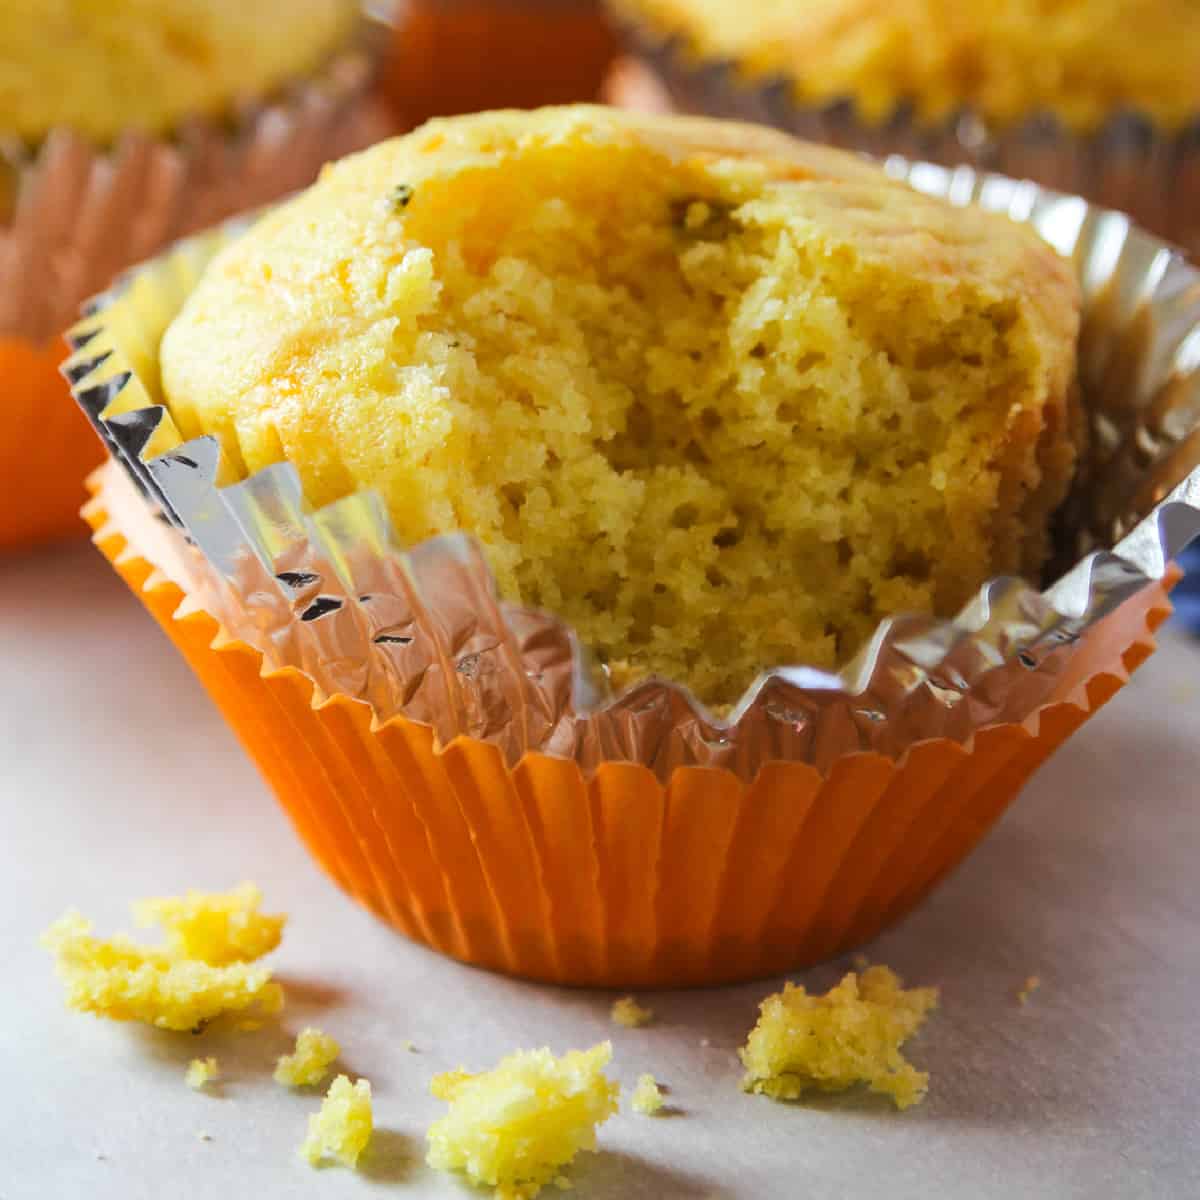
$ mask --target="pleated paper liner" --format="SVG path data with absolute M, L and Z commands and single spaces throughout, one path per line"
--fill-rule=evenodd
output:
M 1028 222 L 1074 260 L 1085 294 L 1079 381 L 1092 435 L 1055 537 L 1066 572 L 1042 594 L 1015 579 L 991 580 L 957 619 L 893 618 L 839 674 L 782 666 L 761 677 L 723 721 L 670 681 L 651 680 L 609 696 L 570 632 L 550 616 L 503 603 L 475 543 L 456 534 L 397 549 L 377 498 L 364 492 L 313 512 L 305 506 L 295 471 L 284 463 L 220 487 L 217 445 L 206 437 L 183 444 L 158 391 L 157 343 L 206 263 L 239 229 L 193 238 L 100 298 L 71 336 L 73 391 L 111 450 L 89 516 L 101 545 L 204 680 L 320 863 L 345 889 L 408 934 L 469 962 L 554 982 L 632 986 L 714 983 L 792 968 L 860 943 L 913 907 L 985 833 L 1039 763 L 1115 692 L 1152 648 L 1151 632 L 1166 613 L 1171 559 L 1200 529 L 1200 274 L 1119 215 L 1003 178 L 893 161 L 890 169 L 957 204 L 975 201 Z
M 732 60 L 708 58 L 692 49 L 683 34 L 653 25 L 638 3 L 608 0 L 628 51 L 657 78 L 675 110 L 770 124 L 800 137 L 882 157 L 894 155 L 951 166 L 964 165 L 1038 183 L 1130 214 L 1143 228 L 1184 248 L 1196 260 L 1200 260 L 1200 111 L 1185 128 L 1168 131 L 1137 111 L 1119 111 L 1094 133 L 1076 134 L 1052 113 L 1035 113 L 1014 127 L 995 128 L 979 114 L 965 108 L 934 124 L 918 120 L 911 105 L 901 104 L 885 118 L 871 121 L 861 114 L 853 96 L 810 105 L 799 102 L 793 77 L 756 74 Z M 642 84 L 632 82 L 634 106 L 644 104 L 652 93 Z
M 354 44 L 338 53 L 316 77 L 298 82 L 275 100 L 242 112 L 231 126 L 197 119 L 166 140 L 132 132 L 107 149 L 93 146 L 68 129 L 55 130 L 34 150 L 0 143 L 0 183 L 11 184 L 0 188 L 0 369 L 5 387 L 0 399 L 0 464 L 4 501 L 0 515 L 0 549 L 87 531 L 78 517 L 86 474 L 103 459 L 103 451 L 72 402 L 57 369 L 64 355 L 58 334 L 77 319 L 81 303 L 123 270 L 183 235 L 278 198 L 310 182 L 323 164 L 390 132 L 391 121 L 370 94 L 375 60 L 385 35 L 379 26 L 368 22 Z
M 3 482 L 3 501 L 0 505 L 0 549 L 14 548 L 69 536 L 82 536 L 87 530 L 78 512 L 85 496 L 84 479 L 102 461 L 105 449 L 72 399 L 58 369 L 69 351 L 59 337 L 40 345 L 21 339 L 0 336 L 0 379 L 4 380 L 0 401 L 4 432 L 0 437 L 0 478 Z
M 540 980 L 598 986 L 663 987 L 725 982 L 783 972 L 862 944 L 910 909 L 977 844 L 1039 764 L 1111 697 L 1153 649 L 1152 632 L 1169 612 L 1165 582 L 1147 587 L 1084 635 L 1071 670 L 1052 698 L 1023 721 L 984 727 L 963 744 L 940 738 L 918 743 L 897 760 L 873 753 L 847 754 L 825 775 L 806 763 L 768 762 L 749 784 L 723 768 L 680 767 L 664 786 L 646 766 L 608 761 L 587 777 L 578 763 L 531 751 L 509 768 L 497 746 L 462 735 L 440 749 L 429 726 L 400 716 L 378 724 L 368 704 L 339 695 L 318 702 L 311 679 L 295 668 L 269 669 L 256 649 L 226 635 L 213 615 L 185 603 L 185 592 L 152 563 L 156 531 L 151 511 L 110 463 L 92 479 L 95 498 L 86 511 L 97 543 L 191 665 L 259 768 L 317 860 L 342 888 L 404 933 L 465 962 Z

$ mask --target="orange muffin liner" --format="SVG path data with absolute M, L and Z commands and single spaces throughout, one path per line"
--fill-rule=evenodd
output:
M 398 21 L 382 86 L 405 123 L 417 124 L 431 117 L 506 107 L 528 108 L 597 99 L 607 68 L 617 52 L 616 35 L 598 3 L 577 0 L 411 0 Z
M 88 531 L 78 512 L 86 496 L 84 478 L 105 458 L 102 444 L 73 400 L 58 368 L 69 352 L 63 340 L 56 338 L 41 346 L 21 338 L 0 336 L 0 376 L 6 383 L 1 405 L 6 429 L 0 440 L 0 476 L 4 481 L 4 503 L 0 505 L 0 550 L 31 545 L 73 535 L 81 537 Z
M 86 516 L 98 545 L 189 662 L 263 774 L 315 858 L 345 891 L 408 936 L 478 966 L 555 983 L 619 987 L 667 987 L 730 982 L 798 968 L 864 943 L 910 910 L 977 844 L 1040 764 L 1116 692 L 1154 648 L 1152 633 L 1171 611 L 1167 593 L 1178 572 L 1147 586 L 1089 631 L 1054 694 L 1025 721 L 980 728 L 964 745 L 942 738 L 918 743 L 897 761 L 874 753 L 845 754 L 826 774 L 802 763 L 770 762 L 749 785 L 722 769 L 679 766 L 664 787 L 645 766 L 606 762 L 588 779 L 575 762 L 530 752 L 511 770 L 496 746 L 463 736 L 439 748 L 429 727 L 399 716 L 379 725 L 368 704 L 340 695 L 316 704 L 310 679 L 295 668 L 266 671 L 260 652 L 226 635 L 215 618 L 185 601 L 185 593 L 135 548 L 147 543 L 135 526 L 152 519 L 110 502 L 119 467 L 110 463 L 92 475 Z

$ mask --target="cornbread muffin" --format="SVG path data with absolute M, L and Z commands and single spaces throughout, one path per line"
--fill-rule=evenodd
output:
M 563 616 L 605 660 L 682 680 L 711 703 L 732 702 L 763 668 L 800 661 L 830 667 L 858 648 L 883 615 L 902 610 L 954 613 L 989 575 L 1038 571 L 1047 550 L 1046 517 L 1062 496 L 1075 458 L 1069 413 L 1080 296 L 1067 265 L 1030 231 L 999 217 L 920 196 L 861 160 L 751 126 L 578 107 L 440 121 L 331 167 L 310 191 L 274 212 L 212 262 L 161 342 L 164 395 L 183 436 L 217 435 L 232 479 L 285 458 L 298 468 L 309 500 L 319 505 L 366 486 L 382 495 L 402 543 L 461 528 L 480 538 L 504 596 Z
M 899 977 L 885 966 L 873 966 L 858 974 L 850 972 L 824 996 L 810 996 L 803 987 L 786 984 L 782 992 L 768 996 L 760 1005 L 760 1017 L 740 1054 L 747 1071 L 742 1083 L 743 1090 L 764 1094 L 778 1100 L 798 1100 L 807 1090 L 840 1091 L 859 1084 L 891 1097 L 898 1108 L 905 1109 L 923 1100 L 928 1084 L 928 1074 L 916 1070 L 900 1053 L 900 1046 L 919 1029 L 928 1013 L 938 1006 L 936 988 L 904 989 Z
M 1120 110 L 1135 109 L 1167 128 L 1177 128 L 1200 116 L 1200 6 L 1192 0 L 996 0 L 988 4 L 943 0 L 753 0 L 733 6 L 722 0 L 619 0 L 619 6 L 633 19 L 682 36 L 691 48 L 706 58 L 731 59 L 752 76 L 787 75 L 802 103 L 819 103 L 852 96 L 870 120 L 881 120 L 902 103 L 912 103 L 923 120 L 938 120 L 966 105 L 1001 127 L 1037 112 L 1053 112 L 1077 131 L 1092 129 Z
M 56 126 L 67 126 L 95 141 L 105 143 L 127 128 L 160 134 L 193 116 L 223 117 L 241 100 L 265 96 L 290 80 L 308 74 L 345 41 L 359 15 L 355 0 L 114 0 L 5 0 L 0 48 L 0 130 L 34 142 Z
M 618 1087 L 603 1074 L 611 1058 L 611 1045 L 605 1041 L 586 1051 L 572 1050 L 557 1059 L 548 1049 L 514 1052 L 489 1071 L 474 1075 L 458 1070 L 436 1076 L 431 1083 L 431 1093 L 449 1103 L 449 1111 L 429 1128 L 427 1164 L 440 1170 L 463 1170 L 470 1182 L 494 1187 L 497 1200 L 530 1200 L 548 1184 L 569 1186 L 560 1172 L 582 1151 L 595 1151 L 597 1126 L 618 1110 Z

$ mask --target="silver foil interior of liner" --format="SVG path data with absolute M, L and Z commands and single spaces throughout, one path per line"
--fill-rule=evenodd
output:
M 0 333 L 40 342 L 56 335 L 77 317 L 81 302 L 109 284 L 117 273 L 185 235 L 276 199 L 309 183 L 323 163 L 366 145 L 388 131 L 376 109 L 363 103 L 387 30 L 368 20 L 354 45 L 336 54 L 321 72 L 258 105 L 245 105 L 227 122 L 192 120 L 167 139 L 131 132 L 109 148 L 95 146 L 68 129 L 57 129 L 34 148 L 0 136 Z
M 1131 227 L 1127 218 L 1024 182 L 891 159 L 889 171 L 956 204 L 976 202 L 1031 224 L 1075 263 L 1086 298 L 1079 371 L 1093 437 L 1075 492 L 1063 509 L 1058 544 L 1068 569 L 1042 593 L 1016 578 L 992 579 L 954 620 L 891 618 L 839 673 L 785 665 L 762 674 L 725 719 L 717 719 L 681 686 L 651 677 L 615 697 L 570 630 L 550 616 L 503 602 L 476 542 L 457 533 L 404 550 L 396 546 L 382 504 L 363 492 L 314 512 L 305 504 L 295 470 L 286 464 L 268 468 L 233 486 L 218 487 L 219 449 L 211 437 L 183 443 L 158 391 L 157 342 L 209 258 L 244 227 L 238 224 L 181 244 L 98 299 L 71 336 L 75 352 L 65 369 L 74 391 L 130 482 L 160 517 L 174 549 L 164 568 L 231 633 L 260 649 L 269 667 L 298 666 L 314 680 L 317 698 L 340 693 L 368 701 L 381 721 L 397 714 L 431 724 L 443 745 L 461 733 L 496 743 L 510 764 L 530 749 L 575 759 L 587 770 L 612 759 L 644 764 L 665 780 L 677 765 L 725 766 L 748 780 L 769 760 L 803 761 L 823 770 L 844 753 L 867 749 L 897 757 L 918 740 L 939 736 L 964 741 L 988 723 L 1023 720 L 1051 694 L 1088 629 L 1164 572 L 1170 559 L 1200 530 L 1200 274 L 1163 243 Z
M 919 121 L 912 105 L 900 105 L 884 122 L 866 120 L 851 97 L 809 106 L 797 101 L 794 81 L 784 76 L 750 78 L 731 60 L 699 58 L 682 38 L 650 29 L 618 10 L 617 17 L 631 51 L 656 73 L 678 109 L 769 124 L 800 137 L 882 157 L 892 154 L 948 166 L 965 165 L 1015 178 L 1028 178 L 1066 194 L 1088 197 L 1094 203 L 1132 214 L 1140 226 L 1185 248 L 1193 257 L 1200 255 L 1200 118 L 1182 130 L 1166 132 L 1137 112 L 1122 112 L 1088 135 L 1075 134 L 1052 113 L 1036 114 L 1015 126 L 998 129 L 967 108 L 934 123 Z

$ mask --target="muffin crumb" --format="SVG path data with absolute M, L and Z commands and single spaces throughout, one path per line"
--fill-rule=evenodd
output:
M 219 1070 L 216 1058 L 212 1057 L 192 1059 L 187 1069 L 185 1078 L 188 1086 L 197 1090 L 202 1089 L 205 1085 L 219 1077 Z
M 289 1087 L 313 1086 L 321 1082 L 340 1052 L 339 1044 L 331 1037 L 318 1029 L 310 1027 L 302 1030 L 297 1037 L 294 1052 L 279 1057 L 273 1075 L 276 1082 Z
M 362 1078 L 352 1084 L 346 1075 L 338 1075 L 330 1086 L 318 1112 L 310 1115 L 307 1137 L 301 1148 L 301 1155 L 315 1167 L 330 1158 L 350 1168 L 355 1167 L 372 1134 L 373 1122 L 370 1083 Z
M 449 1111 L 429 1128 L 427 1164 L 441 1170 L 462 1170 L 472 1183 L 493 1187 L 498 1200 L 529 1200 L 550 1182 L 563 1187 L 561 1172 L 582 1151 L 596 1150 L 596 1127 L 617 1111 L 618 1086 L 602 1073 L 612 1058 L 611 1043 L 603 1042 L 586 1051 L 571 1050 L 558 1059 L 547 1049 L 513 1052 L 491 1070 L 472 1075 L 460 1069 L 435 1076 L 430 1092 L 449 1103 Z
M 635 1112 L 644 1115 L 654 1115 L 661 1111 L 665 1103 L 663 1093 L 653 1074 L 645 1073 L 639 1076 L 631 1098 L 631 1106 Z
M 142 946 L 121 935 L 105 941 L 92 935 L 92 924 L 73 909 L 53 924 L 42 936 L 42 943 L 53 953 L 57 973 L 65 985 L 67 1007 L 115 1020 L 138 1020 L 166 1029 L 198 1032 L 219 1015 L 240 1010 L 270 1011 L 283 997 L 268 968 L 240 962 L 219 966 L 180 956 L 179 951 Z
M 611 1009 L 611 1021 L 626 1028 L 638 1028 L 646 1025 L 652 1021 L 654 1016 L 653 1010 L 641 1005 L 631 996 L 626 996 L 614 1002 Z
M 133 912 L 140 927 L 159 926 L 166 935 L 168 951 L 180 958 L 199 961 L 215 966 L 254 961 L 279 946 L 287 916 L 260 914 L 261 892 L 254 883 L 246 882 L 226 893 L 207 893 L 191 890 L 181 897 L 152 898 L 134 903 Z
M 760 1016 L 740 1054 L 746 1072 L 741 1087 L 780 1100 L 797 1100 L 806 1090 L 841 1091 L 858 1084 L 891 1097 L 898 1108 L 905 1109 L 923 1100 L 928 1086 L 928 1075 L 913 1068 L 901 1055 L 900 1046 L 920 1027 L 929 1011 L 937 1006 L 936 988 L 903 989 L 900 978 L 885 966 L 872 966 L 860 976 L 851 971 L 825 995 L 810 996 L 803 987 L 787 983 L 782 992 L 768 996 L 760 1005 Z
M 1036 975 L 1031 975 L 1027 977 L 1017 993 L 1018 1002 L 1023 1006 L 1027 1004 L 1033 992 L 1037 990 L 1041 985 L 1040 978 Z

